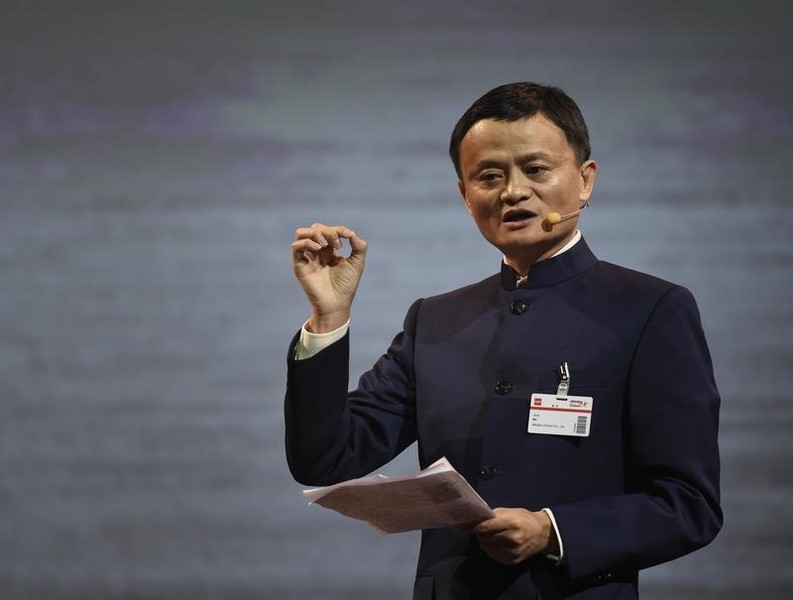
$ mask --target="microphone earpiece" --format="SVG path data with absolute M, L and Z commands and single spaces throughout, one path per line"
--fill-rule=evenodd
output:
M 544 231 L 548 232 L 552 231 L 554 225 L 560 223 L 562 219 L 561 215 L 557 212 L 550 212 L 545 218 L 542 222 L 541 225 Z
M 541 223 L 541 226 L 544 231 L 548 232 L 552 231 L 554 225 L 571 218 L 581 213 L 584 209 L 588 208 L 589 204 L 587 201 L 583 201 L 580 208 L 575 211 L 561 215 L 557 212 L 548 213 Z

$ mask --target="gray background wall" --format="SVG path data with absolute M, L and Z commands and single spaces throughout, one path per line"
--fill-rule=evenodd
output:
M 411 300 L 479 279 L 495 271 L 500 257 L 481 240 L 459 202 L 445 148 L 451 126 L 473 99 L 500 82 L 529 79 L 561 84 L 584 107 L 601 171 L 592 208 L 581 221 L 589 243 L 601 257 L 690 286 L 699 301 L 723 396 L 722 437 L 725 530 L 707 550 L 643 573 L 644 598 L 788 598 L 793 591 L 793 468 L 793 404 L 790 399 L 793 211 L 788 197 L 793 134 L 790 11 L 785 2 L 416 2 L 106 2 L 3 2 L 0 6 L 0 597 L 4 599 L 117 598 L 408 598 L 419 539 L 413 533 L 387 537 L 304 502 L 284 466 L 282 408 L 286 345 L 307 314 L 289 266 L 289 243 L 296 227 L 318 220 L 349 224 L 368 239 L 371 249 L 353 323 L 353 373 L 355 377 L 384 351 Z M 386 472 L 411 472 L 417 465 L 411 449 Z

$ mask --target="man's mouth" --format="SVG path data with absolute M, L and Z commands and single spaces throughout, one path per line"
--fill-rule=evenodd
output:
M 502 218 L 502 222 L 507 223 L 518 223 L 526 221 L 532 218 L 538 216 L 534 212 L 524 209 L 512 209 L 503 214 Z

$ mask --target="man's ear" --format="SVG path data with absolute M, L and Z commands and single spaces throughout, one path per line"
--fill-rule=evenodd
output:
M 592 193 L 596 179 L 598 164 L 593 160 L 588 160 L 583 163 L 580 168 L 581 180 L 581 185 L 580 200 L 587 201 Z
M 460 193 L 464 202 L 469 215 L 473 216 L 472 210 L 468 201 L 466 195 L 465 185 L 462 180 L 458 180 L 457 185 Z

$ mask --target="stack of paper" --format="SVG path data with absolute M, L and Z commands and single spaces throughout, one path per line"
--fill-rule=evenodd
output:
M 442 458 L 415 475 L 399 477 L 387 477 L 381 474 L 371 475 L 330 486 L 302 491 L 304 495 L 311 501 L 349 517 L 365 521 L 383 533 L 393 533 L 440 527 L 451 527 L 476 523 L 494 516 L 493 511 L 446 459 Z

